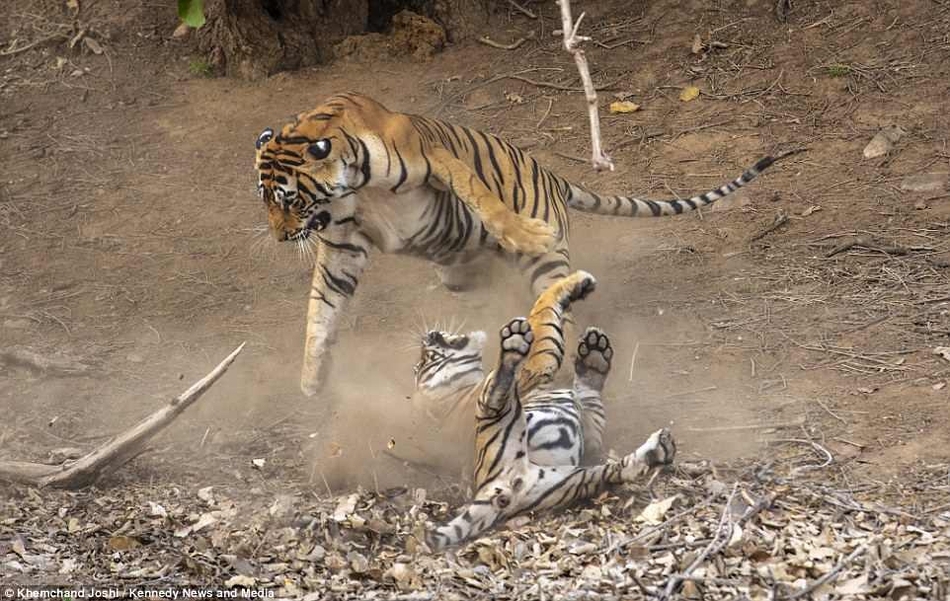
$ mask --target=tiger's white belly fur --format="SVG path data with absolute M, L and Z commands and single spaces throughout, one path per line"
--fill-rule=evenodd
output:
M 361 229 L 378 249 L 385 253 L 402 253 L 416 255 L 439 264 L 459 263 L 461 257 L 474 254 L 486 247 L 498 247 L 497 242 L 491 235 L 481 236 L 482 223 L 477 216 L 458 200 L 444 192 L 428 187 L 420 187 L 400 194 L 373 188 L 361 190 L 358 194 L 356 217 Z M 440 210 L 440 203 L 451 204 L 459 221 L 442 225 L 435 231 L 429 226 L 438 216 L 446 211 Z M 463 224 L 468 225 L 469 235 L 462 235 Z
M 433 191 L 425 187 L 420 187 L 402 194 L 396 194 L 383 190 L 372 188 L 361 190 L 358 194 L 358 199 L 356 217 L 362 230 L 379 250 L 385 253 L 394 253 L 405 249 L 416 230 L 427 208 L 434 198 Z
M 522 401 L 527 422 L 528 452 L 532 463 L 549 466 L 576 466 L 581 464 L 585 451 L 582 409 L 575 398 L 575 391 L 567 389 L 533 391 Z M 443 396 L 425 395 L 417 392 L 411 399 L 415 410 L 424 415 L 429 422 L 428 431 L 437 433 L 427 440 L 423 452 L 430 460 L 448 473 L 456 474 L 470 470 L 474 460 L 474 431 L 476 403 L 482 384 Z

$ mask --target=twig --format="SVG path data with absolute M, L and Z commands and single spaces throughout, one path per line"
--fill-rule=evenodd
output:
M 12 48 L 0 51 L 0 56 L 12 56 L 28 50 L 42 44 L 44 44 L 57 38 L 64 39 L 69 38 L 64 34 L 60 33 L 55 33 L 18 48 Z
M 538 87 L 555 89 L 557 90 L 573 92 L 580 92 L 587 91 L 583 88 L 573 87 L 555 83 L 533 80 L 525 77 L 514 75 L 505 75 L 503 78 L 521 81 Z M 601 85 L 595 88 L 595 90 L 602 90 L 609 89 L 613 86 L 615 82 Z
M 519 12 L 532 19 L 538 19 L 537 14 L 528 9 L 520 4 L 514 0 L 506 0 L 510 5 Z
M 664 400 L 681 396 L 686 396 L 694 394 L 703 392 L 707 392 L 717 390 L 717 385 L 711 385 L 704 388 L 686 391 L 668 394 L 660 398 L 660 400 Z
M 711 504 L 714 499 L 708 498 L 700 504 L 691 507 L 667 519 L 663 522 L 632 538 L 617 544 L 616 547 L 622 549 L 639 542 L 647 539 L 671 525 L 707 506 Z M 610 555 L 612 549 L 606 554 Z
M 888 255 L 901 256 L 910 254 L 913 252 L 920 252 L 933 251 L 934 247 L 916 246 L 908 247 L 897 245 L 886 245 L 876 244 L 870 236 L 856 236 L 837 245 L 825 254 L 826 259 L 856 247 L 860 247 L 880 252 Z
M 820 400 L 822 399 L 815 398 L 816 402 L 831 416 L 839 421 L 843 424 L 847 426 L 848 422 L 835 413 Z
M 629 382 L 632 382 L 634 373 L 635 364 L 640 344 L 637 340 L 632 356 L 630 366 L 629 378 Z
M 587 62 L 584 52 L 579 46 L 581 42 L 589 40 L 589 37 L 577 35 L 578 28 L 585 15 L 583 12 L 575 23 L 572 18 L 569 0 L 559 0 L 562 20 L 562 32 L 565 50 L 573 56 L 583 83 L 587 102 L 590 122 L 592 149 L 592 164 L 595 170 L 614 170 L 614 165 L 609 156 L 604 153 L 601 144 L 599 118 L 596 92 L 590 76 Z
M 208 437 L 211 431 L 211 426 L 208 426 L 199 444 L 199 448 L 203 448 Z
M 729 540 L 733 531 L 733 523 L 731 517 L 731 505 L 740 484 L 736 482 L 726 502 L 713 539 L 694 561 L 680 574 L 671 575 L 664 592 L 659 596 L 661 600 L 669 599 L 674 594 L 681 583 L 686 579 L 712 554 L 722 549 Z M 727 520 L 729 525 L 729 536 L 722 537 Z M 721 543 L 720 537 L 725 538 Z
M 840 437 L 836 437 L 832 440 L 834 440 L 853 446 L 859 449 L 864 449 L 866 446 Z
M 476 90 L 502 80 L 513 75 L 517 75 L 543 70 L 540 68 L 527 68 L 508 74 L 502 74 L 493 76 L 486 80 L 473 85 L 463 90 L 457 92 L 444 99 L 441 99 L 440 103 L 436 106 L 431 108 L 430 111 L 436 114 L 440 113 L 445 107 L 459 98 Z M 554 69 L 559 71 L 560 69 Z
M 793 601 L 805 597 L 809 597 L 811 593 L 821 586 L 835 579 L 842 570 L 853 561 L 865 553 L 869 547 L 868 543 L 857 548 L 840 562 L 829 572 L 816 580 L 802 590 L 797 592 L 792 595 L 785 597 L 783 601 Z
M 751 424 L 732 426 L 728 426 L 701 428 L 690 427 L 686 430 L 693 432 L 724 432 L 739 431 L 761 429 L 780 429 L 801 426 L 805 420 L 799 420 L 795 422 L 779 423 Z
M 92 484 L 102 476 L 126 463 L 143 452 L 147 442 L 166 427 L 186 409 L 192 405 L 224 374 L 244 347 L 243 342 L 210 372 L 180 395 L 135 425 L 127 429 L 67 467 L 54 466 L 14 461 L 0 461 L 0 480 L 26 483 L 41 487 L 49 486 L 61 488 L 76 489 Z
M 533 35 L 528 35 L 530 36 L 520 38 L 510 44 L 503 44 L 492 40 L 487 36 L 480 37 L 477 41 L 488 46 L 504 50 L 513 50 L 518 48 L 530 39 L 534 37 Z
M 788 216 L 784 211 L 780 211 L 776 216 L 772 224 L 751 237 L 750 242 L 757 241 L 779 228 L 783 225 L 788 222 Z
M 539 130 L 541 126 L 550 114 L 551 110 L 553 106 L 553 98 L 548 98 L 549 102 L 548 106 L 541 118 L 536 125 L 536 130 Z
M 821 469 L 830 465 L 833 461 L 833 454 L 821 445 L 811 440 L 805 439 L 789 438 L 787 439 L 777 439 L 772 442 L 787 442 L 810 445 L 814 449 L 824 455 L 825 459 L 824 463 L 816 465 L 809 465 L 798 467 L 793 469 L 791 473 L 795 474 L 806 471 Z

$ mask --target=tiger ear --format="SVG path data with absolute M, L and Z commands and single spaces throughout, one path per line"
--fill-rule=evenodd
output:
M 434 148 L 429 155 L 433 176 L 443 185 L 476 212 L 490 234 L 496 238 L 504 249 L 510 252 L 518 252 L 531 256 L 541 255 L 551 250 L 557 239 L 554 229 L 543 220 L 526 217 L 515 212 L 511 209 L 481 181 L 468 165 L 443 148 Z

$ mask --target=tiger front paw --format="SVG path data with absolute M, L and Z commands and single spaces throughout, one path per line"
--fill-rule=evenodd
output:
M 513 370 L 523 361 L 530 351 L 533 340 L 533 334 L 527 319 L 519 317 L 512 320 L 500 330 L 501 344 L 501 355 L 500 362 L 503 367 Z
M 655 432 L 648 438 L 646 442 L 637 449 L 636 454 L 637 459 L 649 467 L 656 467 L 668 465 L 672 463 L 676 452 L 676 445 L 671 432 L 668 428 L 664 428 Z

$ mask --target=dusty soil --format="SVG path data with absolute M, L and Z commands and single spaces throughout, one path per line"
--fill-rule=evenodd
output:
M 947 463 L 950 452 L 950 363 L 932 351 L 950 338 L 950 216 L 947 94 L 950 80 L 950 9 L 932 1 L 835 3 L 798 0 L 783 25 L 765 0 L 678 3 L 610 1 L 583 3 L 594 80 L 602 86 L 604 144 L 619 168 L 597 175 L 584 163 L 589 141 L 582 93 L 572 63 L 550 32 L 561 25 L 551 5 L 533 4 L 541 19 L 501 11 L 486 33 L 501 44 L 536 34 L 515 52 L 476 44 L 452 46 L 429 61 L 353 62 L 275 76 L 257 83 L 203 77 L 206 66 L 190 39 L 174 40 L 174 2 L 81 2 L 78 16 L 61 3 L 12 0 L 1 5 L 3 49 L 31 48 L 0 57 L 0 144 L 4 167 L 0 191 L 0 345 L 80 362 L 86 368 L 70 374 L 0 363 L 0 439 L 4 456 L 41 461 L 52 447 L 88 447 L 143 416 L 203 374 L 244 339 L 247 351 L 201 403 L 105 488 L 145 482 L 158 486 L 252 488 L 264 497 L 292 488 L 320 496 L 359 484 L 386 488 L 406 476 L 364 462 L 388 441 L 421 436 L 388 417 L 406 407 L 415 353 L 407 349 L 423 323 L 465 321 L 465 328 L 493 330 L 532 302 L 523 281 L 500 265 L 487 287 L 457 296 L 442 288 L 431 266 L 404 258 L 374 254 L 336 346 L 331 389 L 318 399 L 302 399 L 297 387 L 310 270 L 292 249 L 269 240 L 254 189 L 253 142 L 262 128 L 279 124 L 337 90 L 353 90 L 376 96 L 394 109 L 432 114 L 511 138 L 558 172 L 597 189 L 656 197 L 680 196 L 717 186 L 778 146 L 809 147 L 710 212 L 660 220 L 628 220 L 573 214 L 573 263 L 599 277 L 599 291 L 578 310 L 579 324 L 596 323 L 611 333 L 619 354 L 608 388 L 609 446 L 627 453 L 652 429 L 672 423 L 684 459 L 772 458 L 795 465 L 810 448 L 789 439 L 816 441 L 835 456 L 821 477 L 838 482 L 876 482 L 894 492 L 917 470 Z M 906 133 L 887 157 L 863 159 L 862 149 L 881 127 L 897 123 Z M 927 193 L 902 190 L 905 177 L 936 173 L 942 187 Z M 633 115 L 606 115 L 606 104 L 620 96 L 642 105 Z M 700 98 L 686 103 L 677 97 L 689 84 L 701 88 Z M 66 44 L 83 27 L 93 43 Z M 788 222 L 765 234 L 779 212 Z M 254 458 L 267 459 L 263 470 L 251 469 Z M 707 50 L 691 52 L 697 34 Z

